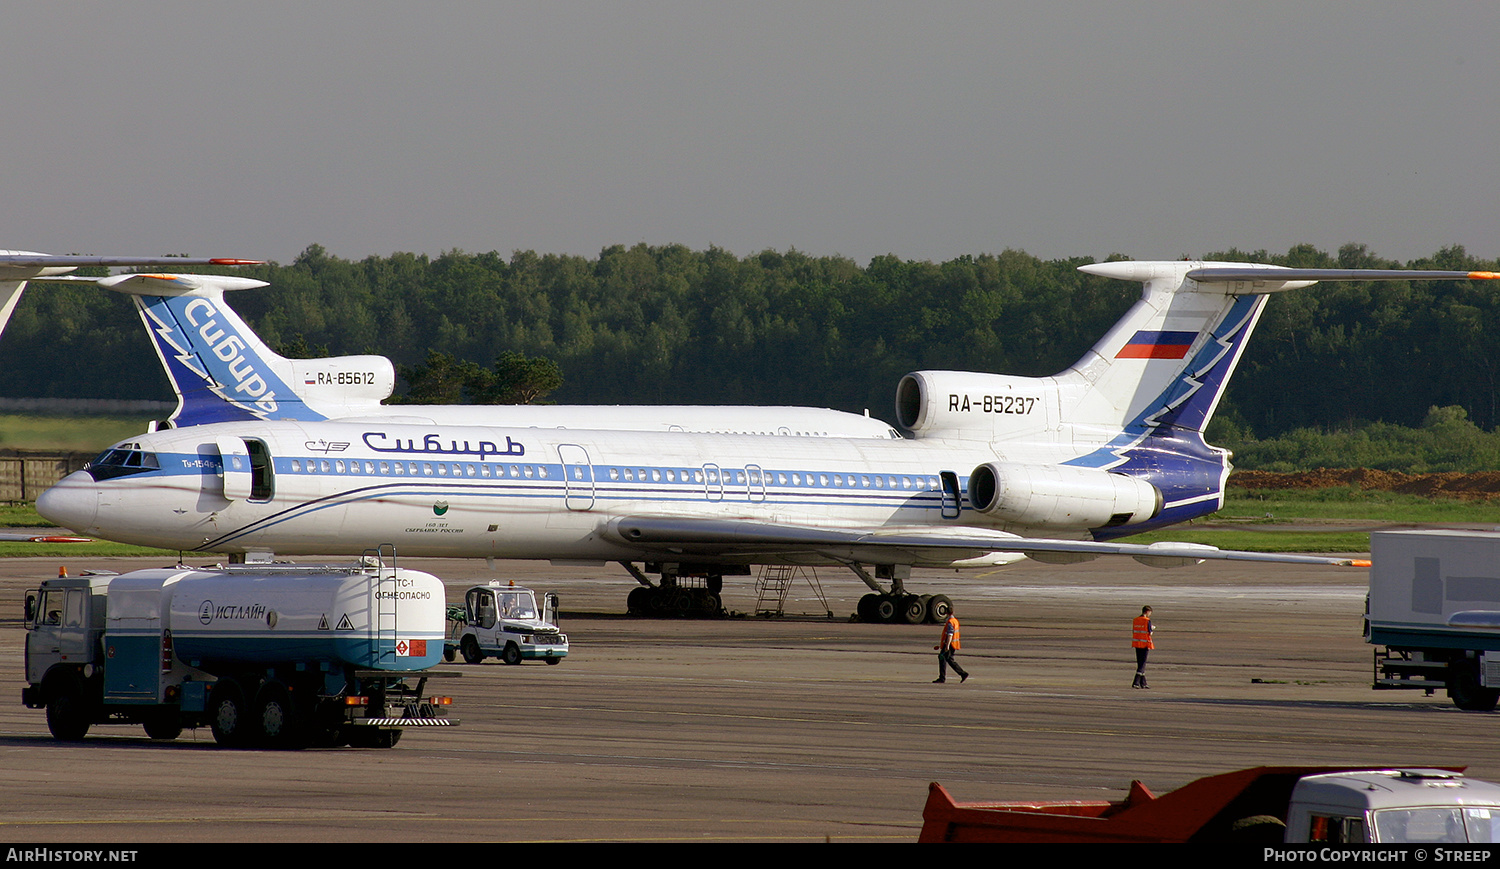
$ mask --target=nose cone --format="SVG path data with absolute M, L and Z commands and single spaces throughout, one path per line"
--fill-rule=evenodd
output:
M 96 480 L 82 471 L 73 473 L 40 495 L 36 503 L 36 509 L 41 516 L 57 525 L 82 533 L 90 533 L 98 512 L 99 496 Z

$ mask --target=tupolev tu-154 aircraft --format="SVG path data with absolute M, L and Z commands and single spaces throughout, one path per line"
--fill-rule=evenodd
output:
M 176 274 L 122 274 L 102 278 L 58 274 L 67 268 L 38 269 L 46 261 L 80 259 L 28 254 L 23 261 L 30 269 L 45 271 L 32 281 L 87 282 L 131 296 L 176 395 L 179 404 L 167 422 L 168 428 L 231 421 L 282 420 L 384 419 L 419 424 L 710 432 L 779 435 L 897 438 L 901 435 L 879 419 L 830 409 L 787 406 L 749 406 L 385 405 L 396 384 L 391 360 L 374 354 L 303 360 L 284 358 L 265 345 L 223 298 L 226 291 L 265 287 L 267 282 L 239 276 Z M 133 262 L 137 265 L 198 263 L 243 264 L 247 261 L 170 259 Z M 0 254 L 0 280 L 7 266 L 7 257 Z M 106 263 L 92 259 L 86 264 L 112 264 L 122 261 L 115 257 Z M 0 329 L 5 310 L 0 306 Z
M 912 439 L 768 437 L 700 433 L 538 429 L 373 419 L 333 421 L 241 420 L 158 431 L 123 441 L 42 495 L 36 506 L 43 517 L 81 533 L 156 547 L 239 555 L 339 553 L 379 541 L 413 555 L 621 562 L 643 587 L 632 593 L 632 609 L 656 605 L 716 607 L 719 583 L 758 564 L 846 565 L 872 588 L 861 607 L 882 620 L 944 618 L 947 598 L 911 595 L 904 586 L 913 566 L 977 567 L 1028 558 L 1065 563 L 1118 554 L 1168 568 L 1213 558 L 1349 565 L 1348 559 L 1235 552 L 1182 543 L 1129 544 L 1117 538 L 1210 514 L 1221 507 L 1230 456 L 1202 437 L 1269 295 L 1326 280 L 1494 279 L 1499 274 L 1471 272 L 1293 269 L 1240 263 L 1114 262 L 1081 267 L 1093 275 L 1143 282 L 1143 296 L 1078 363 L 1054 377 L 1034 378 L 971 372 L 919 371 L 897 385 L 896 414 Z M 707 577 L 705 588 L 684 596 L 679 577 Z

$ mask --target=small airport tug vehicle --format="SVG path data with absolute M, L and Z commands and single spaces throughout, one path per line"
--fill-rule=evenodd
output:
M 930 784 L 920 842 L 1138 842 L 1271 844 L 1280 843 L 1446 843 L 1500 841 L 1500 785 L 1463 777 L 1461 769 L 1297 767 L 1260 767 L 1203 778 L 1157 798 L 1139 781 L 1133 781 L 1124 801 L 1033 801 L 990 803 L 957 803 L 940 784 Z
M 497 581 L 472 587 L 466 593 L 463 606 L 448 607 L 447 636 L 443 646 L 446 659 L 452 662 L 459 653 L 467 663 L 479 663 L 487 657 L 496 657 L 506 664 L 518 664 L 526 660 L 543 660 L 548 664 L 557 665 L 569 652 L 569 639 L 557 626 L 559 601 L 557 594 L 545 593 L 540 611 L 533 590 Z
M 351 566 L 250 565 L 194 569 L 183 567 L 53 579 L 26 594 L 25 706 L 45 710 L 49 731 L 59 740 L 80 741 L 94 724 L 139 723 L 153 739 L 175 739 L 183 729 L 209 725 L 219 745 L 288 748 L 315 746 L 393 747 L 407 727 L 452 727 L 460 722 L 444 714 L 452 699 L 425 695 L 427 680 L 441 656 L 445 597 L 443 582 L 431 574 L 385 566 L 378 556 Z

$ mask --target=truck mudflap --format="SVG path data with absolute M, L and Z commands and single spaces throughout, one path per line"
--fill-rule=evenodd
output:
M 1138 780 L 1132 782 L 1125 801 L 1042 801 L 959 803 L 940 784 L 931 782 L 919 842 L 1212 842 L 1259 842 L 1264 830 L 1243 827 L 1245 821 L 1274 818 L 1283 823 L 1293 787 L 1304 776 L 1355 770 L 1369 767 L 1258 767 L 1199 779 L 1158 798 Z

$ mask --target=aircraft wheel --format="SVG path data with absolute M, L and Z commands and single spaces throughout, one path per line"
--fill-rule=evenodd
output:
M 945 623 L 952 613 L 952 602 L 946 595 L 938 594 L 932 596 L 928 603 L 928 621 L 932 623 Z
M 519 665 L 522 661 L 521 652 L 518 647 L 514 642 L 507 642 L 500 656 L 502 662 L 508 665 Z
M 627 597 L 627 613 L 638 615 L 646 614 L 651 607 L 652 589 L 644 586 L 638 586 L 630 591 Z
M 858 603 L 856 612 L 860 620 L 864 622 L 874 622 L 878 620 L 878 616 L 876 613 L 876 608 L 880 595 L 872 592 L 861 597 Z
M 460 645 L 460 649 L 466 663 L 473 664 L 478 664 L 484 659 L 484 655 L 473 635 L 468 635 L 463 638 Z
M 909 595 L 899 599 L 899 603 L 901 608 L 899 617 L 902 622 L 915 625 L 923 622 L 927 619 L 928 608 L 919 595 Z
M 899 600 L 892 595 L 880 594 L 873 608 L 877 623 L 888 624 L 896 621 L 900 613 Z

